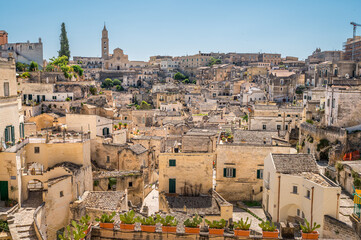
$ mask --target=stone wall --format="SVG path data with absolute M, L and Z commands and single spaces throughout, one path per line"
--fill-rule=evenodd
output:
M 323 238 L 338 239 L 359 240 L 360 240 L 360 238 L 356 233 L 353 228 L 345 223 L 338 220 L 330 216 L 326 215 L 324 217 L 324 224 L 323 228 L 324 230 L 323 234 Z

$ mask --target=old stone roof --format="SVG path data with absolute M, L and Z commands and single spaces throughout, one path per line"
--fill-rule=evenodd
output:
M 147 151 L 147 150 L 143 145 L 139 144 L 134 144 L 136 145 L 132 145 L 128 148 L 136 154 L 138 155 L 143 153 Z
M 272 154 L 272 158 L 276 169 L 276 172 L 288 174 L 291 174 L 307 172 L 319 173 L 318 167 L 316 163 L 315 158 L 310 154 Z
M 125 195 L 125 193 L 120 191 L 92 191 L 87 194 L 86 198 L 82 201 L 81 205 L 87 208 L 99 209 L 104 210 L 112 211 L 116 211 L 119 207 L 122 200 Z
M 276 131 L 265 131 L 251 130 L 247 131 L 243 130 L 236 130 L 234 133 L 234 143 L 251 144 L 255 144 L 260 145 L 258 144 L 264 145 L 268 145 L 272 144 L 272 138 L 277 137 L 278 137 L 278 132 Z
M 62 163 L 58 163 L 53 166 L 48 168 L 47 171 L 49 171 L 58 167 L 62 167 L 72 172 L 75 172 L 79 170 L 82 166 L 82 165 L 77 164 L 70 162 L 60 162 Z
M 93 179 L 100 179 L 114 177 L 112 178 L 120 177 L 133 176 L 138 175 L 142 175 L 140 171 L 102 171 L 94 172 L 93 170 Z
M 167 201 L 169 206 L 173 211 L 180 212 L 184 211 L 186 209 L 187 214 L 196 214 L 196 213 L 200 215 L 216 215 L 220 214 L 220 209 L 215 198 L 211 197 L 213 196 L 166 196 Z

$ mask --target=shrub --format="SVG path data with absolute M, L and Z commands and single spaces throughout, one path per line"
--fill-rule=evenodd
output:
M 116 86 L 117 85 L 121 85 L 121 81 L 118 79 L 114 79 L 113 81 L 113 85 Z
M 248 216 L 245 222 L 242 217 L 241 220 L 237 222 L 234 223 L 235 230 L 236 229 L 245 230 L 249 230 L 252 222 L 251 220 L 249 224 L 248 221 L 249 220 Z
M 21 76 L 21 78 L 30 78 L 30 76 L 29 72 L 24 72 Z
M 226 221 L 223 219 L 222 219 L 219 221 L 213 220 L 212 222 L 206 219 L 205 220 L 205 221 L 209 227 L 209 228 L 222 229 L 226 226 Z
M 103 223 L 113 223 L 114 221 L 113 219 L 116 214 L 117 213 L 113 212 L 110 214 L 105 213 L 100 217 L 102 218 L 96 218 L 96 221 Z
M 135 212 L 132 210 L 126 213 L 118 215 L 120 219 L 122 224 L 134 224 L 136 221 L 135 216 Z
M 270 231 L 272 232 L 276 230 L 277 228 L 272 221 L 272 225 L 269 221 L 264 222 L 266 221 L 261 221 L 263 222 L 259 224 L 259 227 L 264 231 Z
M 314 124 L 314 121 L 310 119 L 307 119 L 306 122 L 312 124 Z
M 68 97 L 67 96 L 66 101 L 70 101 L 72 100 Z
M 197 214 L 192 218 L 194 219 L 188 219 L 184 221 L 185 228 L 186 227 L 193 228 L 197 228 L 202 221 L 202 218 Z
M 154 217 L 155 216 L 149 216 L 148 218 L 140 217 L 138 216 L 135 221 L 138 222 L 139 222 L 143 225 L 156 225 L 156 221 Z
M 156 216 L 156 222 L 160 223 L 164 226 L 177 226 L 178 222 L 175 218 L 174 216 L 167 215 L 165 218 L 161 217 L 158 213 Z
M 311 233 L 315 231 L 317 229 L 321 227 L 319 223 L 318 225 L 315 221 L 313 225 L 313 227 L 307 220 L 306 218 L 305 220 L 305 224 L 307 225 L 304 225 L 300 224 L 300 226 L 302 230 L 303 233 Z
M 97 88 L 92 86 L 89 88 L 89 90 L 92 95 L 96 95 L 97 93 Z

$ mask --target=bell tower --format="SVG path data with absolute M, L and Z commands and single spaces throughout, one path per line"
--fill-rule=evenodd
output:
M 108 59 L 109 55 L 109 45 L 108 32 L 104 23 L 104 27 L 102 31 L 101 48 L 101 53 L 102 59 Z

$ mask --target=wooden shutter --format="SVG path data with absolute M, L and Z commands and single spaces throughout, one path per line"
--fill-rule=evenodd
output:
M 11 126 L 11 140 L 14 145 L 15 142 L 15 133 L 14 126 Z
M 6 127 L 5 130 L 5 142 L 9 141 L 9 136 L 8 127 Z

